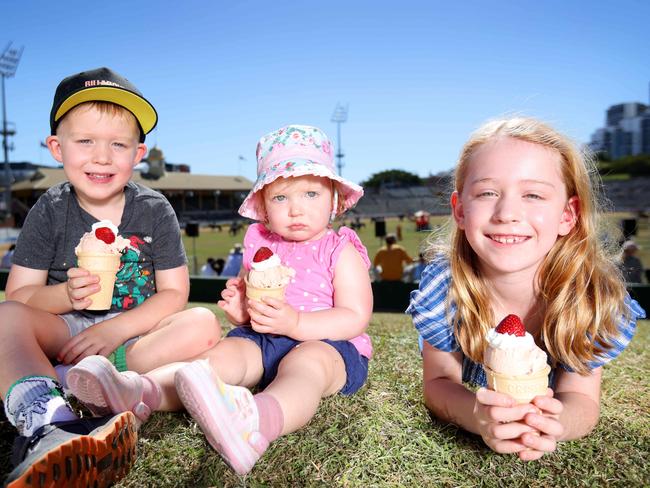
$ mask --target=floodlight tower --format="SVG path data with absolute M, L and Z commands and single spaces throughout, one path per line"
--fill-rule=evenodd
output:
M 337 124 L 337 151 L 336 155 L 337 159 L 337 164 L 338 172 L 339 176 L 342 176 L 342 170 L 343 164 L 342 159 L 344 156 L 341 149 L 341 133 L 340 131 L 342 123 L 347 121 L 348 105 L 344 106 L 338 102 L 337 105 L 332 116 L 331 121 Z
M 11 184 L 13 179 L 9 162 L 9 158 L 8 154 L 9 150 L 8 137 L 15 134 L 15 130 L 8 130 L 7 124 L 5 86 L 5 79 L 14 76 L 23 51 L 23 47 L 17 48 L 12 48 L 10 41 L 0 57 L 0 73 L 2 94 L 3 114 L 2 132 L 3 138 L 4 166 L 5 179 L 4 200 L 4 208 L 5 216 L 11 215 Z

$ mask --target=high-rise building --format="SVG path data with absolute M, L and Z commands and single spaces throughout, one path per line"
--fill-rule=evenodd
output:
M 641 154 L 650 154 L 650 106 L 637 102 L 612 105 L 606 112 L 606 126 L 598 129 L 592 134 L 589 146 L 593 151 L 607 153 L 611 159 L 617 159 L 626 156 Z

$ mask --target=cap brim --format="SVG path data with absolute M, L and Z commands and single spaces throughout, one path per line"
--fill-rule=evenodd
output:
M 113 103 L 122 106 L 131 112 L 136 118 L 144 134 L 148 134 L 156 126 L 158 118 L 155 108 L 144 98 L 130 91 L 111 86 L 99 86 L 101 87 L 87 88 L 77 92 L 68 97 L 60 106 L 55 114 L 54 121 L 57 122 L 70 110 L 81 103 L 95 101 L 104 101 Z

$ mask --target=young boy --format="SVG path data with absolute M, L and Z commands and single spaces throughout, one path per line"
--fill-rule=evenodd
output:
M 178 223 L 170 205 L 162 195 L 129 181 L 134 167 L 146 155 L 145 136 L 158 123 L 155 109 L 130 82 L 106 67 L 71 75 L 57 86 L 50 117 L 51 133 L 46 142 L 53 157 L 62 164 L 68 181 L 50 188 L 31 209 L 18 240 L 6 289 L 6 302 L 0 303 L 0 386 L 6 417 L 19 431 L 13 458 L 16 467 L 7 479 L 8 486 L 94 484 L 105 486 L 123 477 L 134 461 L 136 437 L 134 413 L 80 420 L 67 404 L 50 358 L 69 366 L 95 353 L 106 356 L 123 369 L 146 372 L 170 362 L 191 358 L 211 347 L 219 338 L 220 326 L 209 309 L 186 309 L 189 289 L 188 271 Z M 93 301 L 88 297 L 100 290 L 99 278 L 76 265 L 75 246 L 96 221 L 110 219 L 130 244 L 122 255 L 110 311 L 95 312 L 85 310 Z M 160 394 L 147 380 L 138 384 L 144 395 L 155 403 Z M 139 410 L 138 416 L 145 419 L 149 411 Z

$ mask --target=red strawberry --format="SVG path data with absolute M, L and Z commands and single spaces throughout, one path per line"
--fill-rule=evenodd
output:
M 101 240 L 107 244 L 112 244 L 115 240 L 115 235 L 110 228 L 106 227 L 100 227 L 95 230 L 95 234 L 96 238 Z
M 266 260 L 273 256 L 273 251 L 267 247 L 262 247 L 258 249 L 253 258 L 253 262 L 258 263 Z
M 496 328 L 496 332 L 504 334 L 514 335 L 520 337 L 525 336 L 525 328 L 523 324 L 518 316 L 513 314 L 509 314 L 502 320 Z

